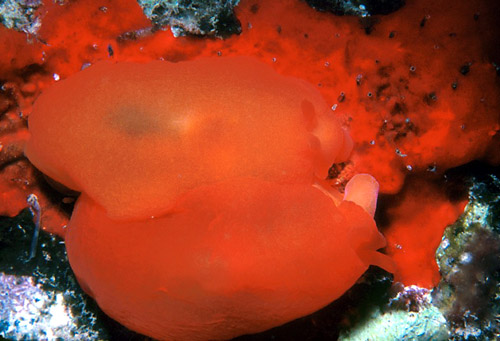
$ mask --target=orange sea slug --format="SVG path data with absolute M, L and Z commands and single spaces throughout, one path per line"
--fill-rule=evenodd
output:
M 270 67 L 247 57 L 205 59 L 181 63 L 154 62 L 143 64 L 121 63 L 99 63 L 52 87 L 40 96 L 29 119 L 30 138 L 25 153 L 35 165 L 50 177 L 70 188 L 81 192 L 66 233 L 66 244 L 70 263 L 81 285 L 109 315 L 131 329 L 159 339 L 186 340 L 228 339 L 242 334 L 259 332 L 313 312 L 334 300 L 347 290 L 372 263 L 392 271 L 390 259 L 376 250 L 386 245 L 373 220 L 379 184 L 370 176 L 361 174 L 350 179 L 344 196 L 327 186 L 322 181 L 332 163 L 347 159 L 352 143 L 316 90 L 303 81 L 278 75 Z

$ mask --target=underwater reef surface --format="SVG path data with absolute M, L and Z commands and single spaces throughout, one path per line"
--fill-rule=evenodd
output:
M 193 1 L 177 1 L 175 2 L 163 0 L 139 0 L 138 2 L 148 19 L 150 19 L 157 30 L 168 25 L 175 37 L 188 34 L 195 35 L 209 35 L 222 37 L 241 32 L 240 24 L 234 13 L 233 9 L 239 2 L 239 0 L 227 0 L 205 1 L 201 0 Z
M 331 185 L 341 189 L 355 173 L 371 173 L 380 183 L 380 197 L 375 219 L 388 242 L 385 252 L 398 264 L 392 287 L 386 273 L 372 268 L 349 292 L 321 311 L 265 333 L 240 339 L 300 339 L 350 337 L 368 335 L 421 335 L 420 323 L 437 322 L 425 335 L 446 335 L 453 339 L 498 338 L 498 186 L 500 155 L 500 85 L 499 2 L 483 0 L 460 2 L 421 0 L 397 2 L 392 10 L 369 13 L 358 6 L 357 16 L 336 16 L 313 4 L 320 12 L 297 0 L 264 1 L 252 0 L 213 2 L 224 11 L 193 24 L 197 11 L 192 5 L 172 16 L 162 2 L 108 1 L 85 1 L 4 1 L 0 7 L 0 43 L 4 52 L 0 60 L 0 198 L 2 262 L 0 292 L 2 296 L 0 335 L 9 339 L 54 337 L 91 339 L 146 338 L 127 331 L 106 317 L 77 286 L 68 265 L 61 240 L 71 211 L 76 193 L 54 191 L 43 176 L 22 156 L 28 135 L 26 122 L 35 99 L 45 88 L 101 60 L 145 62 L 160 59 L 176 62 L 206 56 L 250 55 L 258 58 L 283 74 L 299 77 L 316 86 L 331 107 L 331 111 L 349 131 L 356 145 L 349 161 L 330 168 Z M 26 197 L 31 194 L 37 195 L 41 229 L 35 258 L 30 259 L 34 229 Z M 388 330 L 384 322 L 398 320 L 402 329 Z M 179 24 L 179 15 L 194 20 Z M 203 38 L 190 33 L 213 35 Z

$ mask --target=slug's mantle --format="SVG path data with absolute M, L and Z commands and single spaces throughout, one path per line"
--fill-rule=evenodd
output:
M 167 213 L 178 195 L 201 184 L 244 176 L 251 176 L 274 181 L 311 183 L 315 175 L 324 179 L 332 162 L 345 161 L 352 148 L 352 142 L 336 120 L 319 93 L 312 86 L 296 78 L 280 76 L 270 67 L 252 58 L 233 57 L 229 58 L 208 58 L 190 62 L 171 63 L 158 61 L 142 64 L 101 62 L 47 89 L 34 105 L 29 121 L 31 137 L 26 146 L 26 154 L 33 164 L 47 175 L 71 189 L 86 193 L 105 208 L 112 218 L 147 218 Z

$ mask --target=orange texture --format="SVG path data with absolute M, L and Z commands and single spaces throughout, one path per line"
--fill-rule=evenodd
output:
M 392 206 L 387 209 L 389 225 L 385 230 L 388 245 L 386 249 L 388 254 L 396 263 L 398 269 L 395 273 L 394 281 L 401 282 L 406 285 L 416 285 L 426 288 L 431 288 L 437 285 L 440 279 L 439 269 L 436 260 L 435 252 L 441 241 L 444 230 L 448 225 L 453 223 L 464 210 L 466 200 L 452 202 L 441 192 L 437 186 L 419 179 L 411 179 L 402 193 L 398 194 Z

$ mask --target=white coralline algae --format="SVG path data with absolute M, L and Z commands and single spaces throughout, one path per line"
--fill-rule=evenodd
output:
M 94 340 L 98 338 L 98 334 L 88 328 L 83 329 L 77 325 L 70 308 L 70 303 L 65 300 L 63 293 L 43 290 L 39 284 L 35 284 L 33 278 L 28 276 L 17 276 L 0 273 L 0 338 L 13 339 L 53 340 L 59 339 L 72 340 Z

